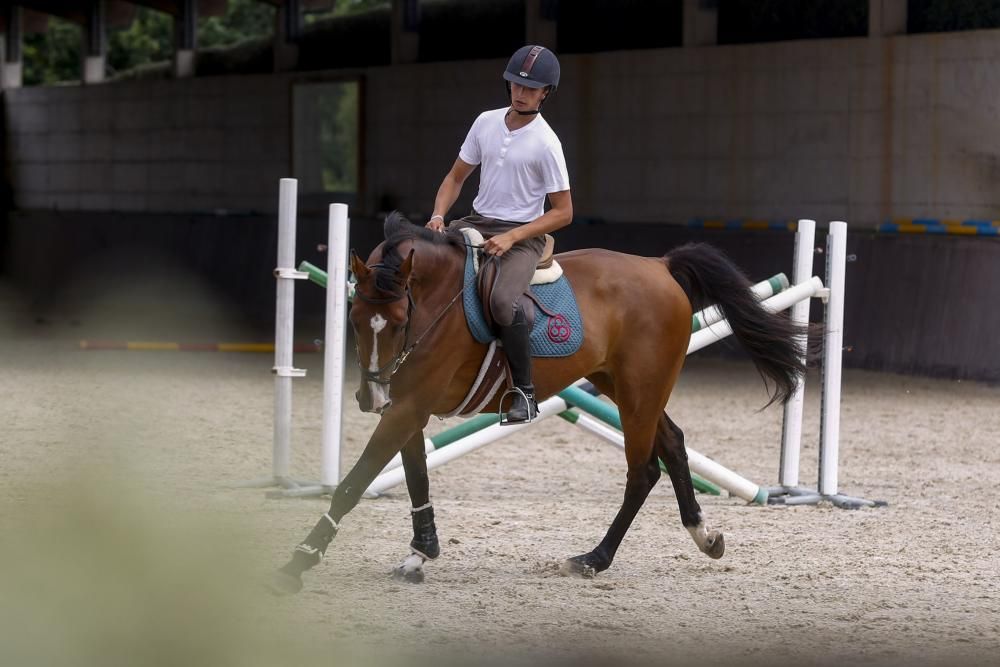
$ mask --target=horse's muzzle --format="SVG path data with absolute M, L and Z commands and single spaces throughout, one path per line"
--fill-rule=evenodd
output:
M 359 408 L 362 412 L 382 415 L 392 406 L 392 400 L 387 396 L 379 396 L 377 401 L 368 385 L 364 385 L 362 389 L 358 390 L 355 395 Z

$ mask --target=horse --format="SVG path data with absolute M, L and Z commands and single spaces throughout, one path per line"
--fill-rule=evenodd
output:
M 542 401 L 583 377 L 618 405 L 623 429 L 627 470 L 624 498 L 603 539 L 592 551 L 564 560 L 563 573 L 590 577 L 609 568 L 632 521 L 661 475 L 658 462 L 663 461 L 674 489 L 682 523 L 701 552 L 716 560 L 726 552 L 723 532 L 710 528 L 696 499 L 686 455 L 683 430 L 664 412 L 687 355 L 693 310 L 717 303 L 764 381 L 771 403 L 787 401 L 807 366 L 802 353 L 808 329 L 762 307 L 743 272 L 717 248 L 705 243 L 692 243 L 675 248 L 662 257 L 643 257 L 600 249 L 577 250 L 556 255 L 577 299 L 584 327 L 583 343 L 575 353 L 564 357 L 532 359 L 538 401 Z M 294 551 L 289 562 L 271 575 L 268 585 L 276 594 L 294 594 L 303 588 L 302 574 L 319 563 L 340 528 L 341 521 L 395 454 L 400 452 L 412 509 L 413 538 L 409 554 L 393 573 L 407 581 L 423 581 L 423 563 L 439 556 L 440 548 L 430 500 L 423 431 L 431 416 L 447 414 L 461 402 L 476 377 L 487 348 L 470 334 L 461 300 L 467 241 L 455 229 L 440 233 L 415 225 L 395 211 L 384 220 L 384 239 L 364 262 L 352 249 L 349 264 L 357 282 L 350 316 L 362 378 L 356 397 L 361 410 L 382 415 L 360 458 L 333 492 L 330 507 Z M 500 412 L 497 396 L 482 411 Z

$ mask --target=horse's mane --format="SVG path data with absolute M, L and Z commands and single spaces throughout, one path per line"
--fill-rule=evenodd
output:
M 444 234 L 412 223 L 398 211 L 393 211 L 386 217 L 383 228 L 385 240 L 382 247 L 381 270 L 376 271 L 376 288 L 396 295 L 402 290 L 397 277 L 403 258 L 398 247 L 407 241 L 421 241 L 440 246 L 464 247 L 464 237 L 459 231 L 448 229 Z

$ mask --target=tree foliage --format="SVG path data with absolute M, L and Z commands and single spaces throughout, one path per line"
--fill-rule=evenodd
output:
M 318 115 L 321 120 L 319 136 L 319 147 L 322 157 L 322 179 L 324 192 L 353 192 L 357 189 L 358 131 L 358 83 L 350 82 L 324 86 L 324 93 L 318 96 L 317 101 L 320 111 Z
M 337 0 L 333 3 L 333 8 L 323 11 L 315 11 L 306 13 L 304 19 L 306 24 L 308 24 L 340 16 L 348 16 L 366 12 L 374 9 L 383 8 L 387 8 L 391 6 L 391 0 Z
M 222 16 L 201 18 L 198 27 L 198 47 L 213 48 L 231 46 L 252 39 L 268 37 L 274 33 L 276 9 L 272 6 L 257 0 L 228 0 L 227 12 Z
M 73 23 L 52 16 L 46 34 L 26 35 L 23 48 L 24 81 L 27 86 L 79 80 L 81 75 L 81 56 L 83 28 Z M 174 41 L 174 19 L 171 15 L 140 6 L 132 23 L 128 28 L 110 31 L 108 42 L 108 65 L 113 74 L 153 63 L 169 61 L 172 56 Z M 253 39 L 265 38 L 272 34 L 275 26 L 275 8 L 258 0 L 228 0 L 227 12 L 221 17 L 200 17 L 198 29 L 198 45 L 205 48 L 226 47 Z
M 49 22 L 48 33 L 25 35 L 22 52 L 23 72 L 23 80 L 26 85 L 36 85 L 78 80 L 81 78 L 81 58 L 83 31 L 76 24 L 60 19 L 54 18 Z
M 173 48 L 173 21 L 169 15 L 146 8 L 138 8 L 136 17 L 130 26 L 124 29 L 112 31 L 109 36 L 108 63 L 110 70 L 114 73 L 126 71 L 143 65 L 170 60 Z

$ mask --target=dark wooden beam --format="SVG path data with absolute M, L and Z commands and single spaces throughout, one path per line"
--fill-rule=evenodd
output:
M 176 16 L 178 12 L 179 6 L 178 0 L 131 0 L 134 4 L 138 5 Z
M 87 3 L 76 2 L 68 0 L 21 0 L 8 4 L 18 4 L 27 9 L 72 21 L 82 26 L 86 25 L 89 15 Z

